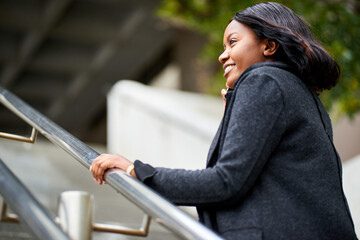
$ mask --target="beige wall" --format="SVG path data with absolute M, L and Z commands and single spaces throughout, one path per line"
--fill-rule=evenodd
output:
M 333 123 L 334 142 L 337 149 L 343 161 L 348 160 L 360 154 L 360 113 L 355 118 L 351 120 L 347 118 L 343 118 Z

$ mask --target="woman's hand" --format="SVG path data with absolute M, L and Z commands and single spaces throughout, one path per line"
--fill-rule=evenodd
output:
M 222 89 L 221 92 L 222 97 L 224 106 L 224 110 L 225 109 L 226 103 L 226 98 L 227 90 L 226 89 Z
M 132 165 L 133 163 L 127 159 L 117 154 L 102 154 L 95 158 L 90 167 L 90 170 L 93 174 L 94 180 L 100 185 L 104 183 L 105 183 L 104 176 L 104 174 L 107 169 L 116 168 L 126 171 L 128 167 Z

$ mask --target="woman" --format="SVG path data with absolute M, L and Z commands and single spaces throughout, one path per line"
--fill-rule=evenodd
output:
M 95 159 L 91 167 L 94 178 L 99 184 L 103 183 L 105 170 L 109 168 L 120 168 L 138 179 L 174 203 L 181 205 L 192 205 L 197 207 L 200 221 L 227 239 L 356 239 L 352 220 L 342 186 L 341 162 L 332 142 L 332 132 L 330 118 L 317 96 L 323 89 L 329 89 L 335 85 L 339 77 L 339 68 L 337 64 L 313 37 L 305 23 L 294 13 L 286 7 L 277 3 L 261 3 L 239 12 L 232 18 L 224 33 L 224 51 L 218 59 L 223 65 L 227 88 L 225 112 L 217 133 L 210 147 L 206 169 L 191 171 L 179 169 L 154 168 L 137 160 L 133 163 L 118 155 L 104 154 Z

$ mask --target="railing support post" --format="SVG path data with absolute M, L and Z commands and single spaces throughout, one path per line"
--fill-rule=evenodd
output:
M 67 191 L 60 194 L 58 210 L 58 215 L 61 228 L 70 236 L 72 240 L 87 240 L 92 239 L 92 223 L 93 197 L 86 192 L 80 191 Z

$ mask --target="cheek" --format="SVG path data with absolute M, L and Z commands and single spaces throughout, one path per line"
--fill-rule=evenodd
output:
M 237 59 L 234 71 L 233 71 L 235 75 L 240 76 L 243 71 L 246 71 L 244 70 L 248 67 L 248 63 L 247 63 L 245 58 L 245 60 L 239 59 Z
M 250 54 L 249 56 L 249 51 L 247 50 L 248 49 L 243 47 L 239 49 L 238 50 L 233 56 L 234 56 L 233 59 L 236 65 L 237 72 L 238 71 L 242 71 L 248 66 L 249 62 L 253 57 Z

